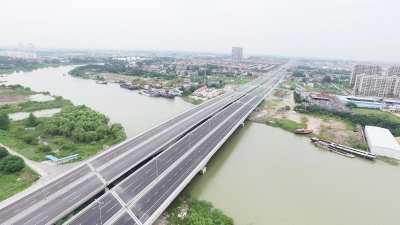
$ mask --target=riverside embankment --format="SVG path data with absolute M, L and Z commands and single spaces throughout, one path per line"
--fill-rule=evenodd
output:
M 352 159 L 340 156 L 315 147 L 307 137 L 297 136 L 289 132 L 262 124 L 246 122 L 244 127 L 240 127 L 233 135 L 218 151 L 207 165 L 207 174 L 196 176 L 187 189 L 193 197 L 210 201 L 215 206 L 234 219 L 237 225 L 254 224 L 333 224 L 397 224 L 400 219 L 396 209 L 400 208 L 400 194 L 398 190 L 400 179 L 397 179 L 400 169 L 380 161 L 373 162 L 356 158 Z M 2 77 L 0 80 L 7 80 L 12 84 L 19 84 L 30 87 L 36 91 L 49 91 L 53 95 L 60 95 L 77 105 L 84 104 L 110 117 L 112 123 L 121 123 L 125 128 L 128 137 L 193 106 L 179 98 L 172 101 L 162 98 L 149 99 L 132 91 L 120 88 L 116 85 L 97 85 L 91 80 L 76 79 L 61 74 L 67 73 L 72 67 L 42 69 L 28 73 L 21 73 Z

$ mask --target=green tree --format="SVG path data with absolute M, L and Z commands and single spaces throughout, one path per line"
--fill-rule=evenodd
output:
M 0 148 L 0 159 L 5 157 L 10 154 L 9 153 L 6 149 L 7 148 L 1 147 Z
M 349 102 L 345 104 L 345 106 L 351 109 L 355 108 L 358 106 L 356 104 L 352 102 Z
M 29 115 L 28 119 L 27 117 L 27 123 L 26 121 L 27 126 L 32 127 L 36 126 L 38 123 L 38 118 L 31 112 Z
M 25 164 L 22 158 L 18 156 L 14 155 L 7 155 L 0 163 L 0 171 L 7 173 L 14 173 L 19 171 L 24 168 Z
M 330 76 L 326 76 L 322 79 L 322 83 L 331 83 L 332 82 L 332 78 Z
M 0 129 L 4 130 L 8 130 L 10 122 L 10 120 L 8 114 L 4 112 L 4 114 L 3 112 L 0 116 Z
M 292 76 L 297 77 L 305 77 L 304 73 L 300 71 L 293 71 L 293 72 Z

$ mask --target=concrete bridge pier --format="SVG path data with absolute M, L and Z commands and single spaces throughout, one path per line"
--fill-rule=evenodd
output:
M 206 173 L 206 169 L 208 168 L 204 167 L 198 172 L 202 175 L 204 175 Z

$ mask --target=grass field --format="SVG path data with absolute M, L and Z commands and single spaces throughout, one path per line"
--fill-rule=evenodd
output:
M 275 118 L 273 119 L 265 122 L 269 125 L 275 127 L 279 127 L 285 130 L 292 132 L 296 129 L 303 128 L 305 128 L 306 127 L 307 119 L 303 119 L 301 123 L 296 122 L 288 119 L 277 119 Z
M 29 167 L 25 166 L 22 170 L 16 173 L 10 174 L 1 174 L 0 172 L 0 201 L 2 201 L 24 190 L 30 186 L 37 180 L 39 179 L 39 175 Z

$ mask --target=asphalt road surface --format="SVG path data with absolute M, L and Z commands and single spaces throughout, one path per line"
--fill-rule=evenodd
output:
M 130 209 L 139 220 L 143 223 L 151 216 L 172 193 L 202 161 L 223 138 L 227 134 L 229 130 L 233 129 L 236 124 L 243 119 L 243 118 L 253 106 L 249 105 L 247 107 L 243 108 L 228 121 L 210 136 L 207 140 L 203 142 L 184 159 L 172 170 L 166 175 L 149 191 L 144 195 L 138 201 L 131 205 Z
M 123 207 L 109 191 L 108 193 L 104 195 L 96 201 L 94 202 L 97 202 L 88 209 L 84 209 L 86 210 L 85 215 L 85 217 L 79 217 L 70 224 L 80 225 L 99 224 L 99 225 L 110 219 L 115 214 Z M 100 217 L 100 212 L 101 214 L 101 220 Z
M 84 182 L 85 184 L 84 188 L 80 187 L 75 187 L 68 191 L 69 192 L 64 193 L 49 203 L 53 204 L 46 204 L 41 206 L 41 208 L 32 213 L 28 216 L 17 222 L 14 224 L 21 225 L 41 225 L 46 223 L 62 213 L 67 209 L 80 201 L 85 197 L 92 194 L 93 190 L 100 188 L 103 184 L 99 178 L 94 174 Z M 54 205 L 61 205 L 64 207 L 54 207 Z
M 92 171 L 87 165 L 83 165 L 77 169 L 54 181 L 44 186 L 44 193 L 42 188 L 17 201 L 13 203 L 7 207 L 0 210 L 0 224 L 1 224 L 10 219 L 19 213 L 23 212 L 33 206 L 34 206 L 44 200 L 44 196 L 50 196 L 58 191 L 62 188 L 68 185 L 90 173 Z
M 218 129 L 215 134 L 197 148 L 198 152 L 194 151 L 175 167 L 173 171 L 179 170 L 174 174 L 170 172 L 164 177 L 152 188 L 132 205 L 132 210 L 142 222 L 146 221 L 148 217 L 153 214 L 171 193 L 164 193 L 166 186 L 170 187 L 171 182 L 178 186 L 183 180 L 179 180 L 174 182 L 171 176 L 176 177 L 180 174 L 180 179 L 186 179 L 187 175 L 203 160 L 212 149 L 210 146 L 216 146 L 223 138 L 228 130 L 232 129 L 235 124 L 242 119 L 261 98 L 262 97 L 256 97 L 247 105 L 234 115 L 229 121 L 225 121 L 226 117 L 232 114 L 245 103 L 252 99 L 259 91 L 254 90 L 251 95 L 247 95 L 218 114 L 191 132 L 191 134 L 184 137 L 172 146 L 137 171 L 115 187 L 113 189 L 114 191 L 125 204 L 130 202 L 162 173 L 166 171 L 174 162 L 179 160 L 193 146 L 200 141 L 216 127 L 222 122 L 227 123 Z M 85 213 L 76 218 L 72 224 L 80 224 L 74 222 L 88 217 Z M 268 80 L 270 78 L 265 78 L 260 81 L 260 84 Z M 131 218 L 127 213 L 123 218 L 128 219 Z M 194 160 L 198 163 L 196 164 L 188 163 Z M 269 81 L 266 86 L 270 86 L 273 82 Z M 115 222 L 124 221 L 122 217 Z M 174 191 L 176 188 L 168 188 L 168 190 Z M 265 89 L 270 90 L 271 87 L 264 87 Z M 263 89 L 260 93 L 266 93 Z M 178 167 L 184 163 L 186 165 Z M 168 185 L 160 181 L 167 182 Z M 208 151 L 203 150 L 207 147 Z M 167 181 L 166 179 L 171 178 Z M 152 198 L 147 197 L 152 196 Z

